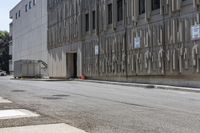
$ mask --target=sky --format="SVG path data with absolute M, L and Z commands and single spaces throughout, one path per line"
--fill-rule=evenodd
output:
M 0 9 L 0 31 L 9 31 L 9 25 L 11 21 L 11 19 L 9 19 L 9 12 L 14 6 L 18 4 L 21 0 L 1 0 Z

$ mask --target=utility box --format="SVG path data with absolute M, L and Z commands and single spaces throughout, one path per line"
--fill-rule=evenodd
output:
M 40 78 L 42 77 L 41 72 L 41 63 L 40 61 L 32 60 L 18 60 L 20 61 L 15 61 L 14 64 L 14 78 L 21 78 L 25 77 L 26 78 Z

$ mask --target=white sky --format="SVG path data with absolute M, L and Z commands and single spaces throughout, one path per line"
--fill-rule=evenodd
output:
M 9 24 L 11 21 L 9 18 L 9 11 L 16 5 L 17 5 L 18 2 L 20 2 L 20 0 L 1 0 L 0 9 L 0 31 L 9 31 Z

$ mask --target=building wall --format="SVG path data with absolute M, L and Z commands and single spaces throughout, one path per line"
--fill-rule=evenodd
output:
M 176 79 L 180 80 L 199 80 L 200 59 L 199 52 L 199 39 L 195 40 L 192 40 L 191 35 L 191 27 L 196 24 L 200 24 L 200 12 L 199 14 L 200 5 L 199 0 L 167 0 L 169 1 L 160 0 L 160 4 L 158 9 L 152 10 L 153 6 L 151 4 L 154 0 L 145 0 L 144 6 L 145 12 L 140 14 L 139 7 L 140 0 L 122 0 L 123 20 L 118 21 L 117 9 L 119 0 L 79 0 L 81 13 L 81 18 L 79 15 L 79 21 L 78 25 L 80 34 L 77 39 L 82 43 L 81 48 L 82 58 L 82 73 L 89 78 L 97 79 L 126 81 L 149 82 L 172 83 L 170 80 Z M 108 5 L 112 3 L 112 23 L 108 25 Z M 96 29 L 92 30 L 92 12 L 96 10 Z M 89 14 L 90 22 L 89 30 L 86 33 L 86 14 Z M 140 43 L 140 47 L 136 49 L 134 39 L 139 37 Z M 73 45 L 74 40 L 68 41 L 63 40 L 63 46 L 68 45 Z M 74 35 L 70 32 L 67 32 L 67 36 Z M 94 54 L 97 47 L 98 54 Z M 51 9 L 58 9 L 56 5 L 55 6 Z M 53 44 L 59 47 L 56 42 Z M 70 12 L 74 8 L 69 8 Z M 55 16 L 59 12 L 54 12 Z M 56 16 L 58 20 L 61 16 Z M 49 36 L 50 41 L 53 37 Z M 53 14 L 49 12 L 50 17 Z M 55 49 L 49 46 L 49 49 Z M 58 32 L 50 32 L 57 34 Z M 49 23 L 53 22 L 51 19 Z M 61 36 L 57 36 L 58 39 Z M 175 83 L 178 80 L 174 80 Z
M 47 47 L 47 0 L 21 0 L 10 12 L 10 17 L 12 20 L 12 42 L 13 46 L 12 51 L 13 62 L 19 60 L 43 60 L 46 64 L 48 59 L 47 54 L 48 56 Z
M 9 73 L 12 74 L 13 74 L 14 69 L 13 64 L 12 55 L 13 57 L 13 49 L 12 36 L 12 30 L 13 26 L 12 25 L 12 21 L 9 26 L 9 35 L 11 39 L 10 38 L 9 47 L 9 54 L 11 58 L 9 61 Z
M 81 32 L 81 1 L 79 0 L 69 0 L 61 1 L 49 0 L 48 3 L 48 48 L 49 72 L 49 76 L 55 78 L 68 78 L 70 73 L 70 69 L 70 65 L 66 65 L 68 64 L 66 56 L 67 56 L 67 53 L 77 53 L 77 62 L 78 66 L 77 71 L 78 76 L 80 76 L 82 72 L 81 71 L 82 66 L 81 59 Z

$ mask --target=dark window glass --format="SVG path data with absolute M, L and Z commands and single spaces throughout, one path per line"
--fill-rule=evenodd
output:
M 108 16 L 107 14 L 108 18 L 108 24 L 112 24 L 112 4 L 109 4 L 108 7 Z
M 19 18 L 21 15 L 21 11 L 19 9 L 18 16 Z
M 25 12 L 29 11 L 28 10 L 28 5 L 26 3 L 25 8 Z
M 33 0 L 33 4 L 35 7 L 36 3 L 36 0 Z
M 16 12 L 15 16 L 16 20 L 18 18 L 18 14 Z
M 145 13 L 145 0 L 139 0 L 139 14 L 141 14 Z
M 123 20 L 123 1 L 122 0 L 118 0 L 117 3 L 117 21 L 119 21 Z
M 94 30 L 96 27 L 96 12 L 94 10 L 92 13 L 92 29 Z
M 31 9 L 32 5 L 31 6 L 32 2 L 30 0 L 29 3 L 29 9 Z
M 152 10 L 156 10 L 160 8 L 160 0 L 152 0 Z
M 88 12 L 85 16 L 85 30 L 86 32 L 89 31 L 89 16 Z

